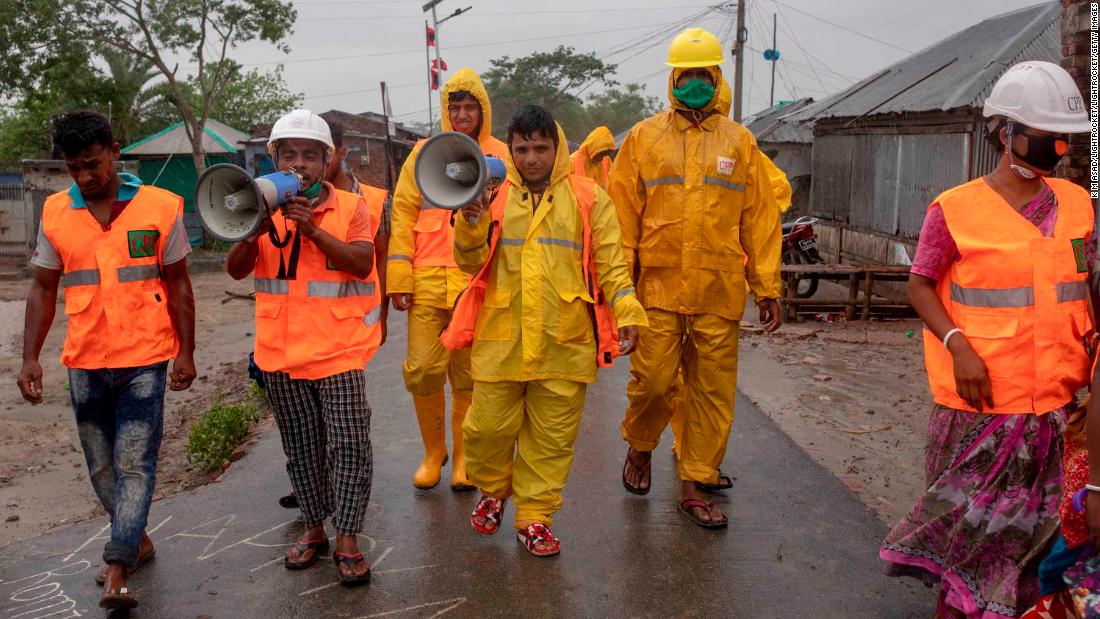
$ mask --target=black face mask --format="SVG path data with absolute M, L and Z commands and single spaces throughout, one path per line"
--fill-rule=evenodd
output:
M 1013 155 L 1024 162 L 1040 171 L 1048 172 L 1053 170 L 1069 148 L 1065 136 L 1061 135 L 1036 136 L 1020 133 L 1018 135 L 1027 140 L 1027 155 L 1022 155 L 1013 148 Z

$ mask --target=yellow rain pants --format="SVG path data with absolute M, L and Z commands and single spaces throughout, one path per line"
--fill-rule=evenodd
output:
M 574 454 L 573 446 L 579 429 L 587 384 L 575 381 L 551 379 L 520 382 L 477 382 L 471 406 L 463 425 L 464 440 L 469 479 L 487 495 L 500 499 L 512 497 L 516 508 L 515 529 L 523 529 L 536 522 L 552 525 L 553 515 L 563 507 L 562 490 L 567 480 Z
M 627 390 L 629 403 L 621 429 L 623 437 L 635 451 L 652 451 L 658 444 L 660 436 L 672 416 L 669 392 L 674 386 L 682 364 L 685 383 L 679 397 L 683 398 L 684 422 L 678 469 L 681 480 L 717 484 L 718 470 L 724 456 L 733 419 L 736 388 L 739 322 L 712 314 L 685 315 L 658 309 L 648 309 L 649 327 L 640 327 L 638 350 L 630 356 L 632 377 Z

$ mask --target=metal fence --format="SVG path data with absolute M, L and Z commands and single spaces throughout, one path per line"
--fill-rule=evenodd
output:
M 816 137 L 813 152 L 813 174 L 812 205 L 816 215 L 861 229 L 908 238 L 917 238 L 928 205 L 944 190 L 964 182 L 969 178 L 971 133 L 949 133 L 945 134 L 911 134 L 829 135 Z

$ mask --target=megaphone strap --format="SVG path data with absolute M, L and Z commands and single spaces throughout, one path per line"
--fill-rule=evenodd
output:
M 288 230 L 287 238 L 282 245 L 276 245 L 279 250 L 280 262 L 277 279 L 286 280 L 296 280 L 296 272 L 300 257 L 300 253 L 301 241 L 299 231 L 296 229 L 292 231 Z M 281 248 L 286 247 L 286 240 L 288 241 L 293 238 L 288 265 Z M 269 228 L 269 235 L 275 236 L 274 230 Z

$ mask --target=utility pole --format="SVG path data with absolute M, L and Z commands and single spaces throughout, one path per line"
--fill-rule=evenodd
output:
M 772 54 L 771 65 L 772 63 L 770 97 L 769 104 L 769 108 L 774 107 L 774 98 L 776 63 L 778 59 L 777 44 L 777 14 L 773 13 L 773 44 L 771 48 Z
M 472 6 L 461 9 L 457 9 L 451 14 L 443 18 L 442 20 L 438 19 L 436 8 L 443 0 L 430 0 L 422 6 L 422 12 L 426 12 L 431 11 L 433 33 L 434 31 L 436 69 L 438 77 L 438 82 L 441 89 L 444 82 L 444 71 L 441 57 L 439 28 L 441 24 L 472 9 Z M 429 59 L 429 99 L 431 99 L 430 88 L 430 74 L 431 68 Z M 443 113 L 443 104 L 441 101 L 441 117 Z M 432 120 L 432 125 L 434 128 L 434 120 Z
M 737 6 L 736 39 L 734 47 L 735 61 L 734 104 L 734 120 L 739 123 L 742 119 L 743 62 L 744 50 L 744 44 L 747 40 L 747 31 L 744 26 L 746 7 L 748 0 L 737 0 Z
M 432 74 L 430 54 L 430 46 L 428 45 L 427 34 L 430 28 L 428 21 L 425 19 L 425 28 L 426 44 L 425 48 L 426 54 L 426 66 L 428 73 L 428 86 L 427 90 L 429 106 L 428 108 L 429 114 L 429 121 L 428 130 L 430 136 L 431 130 L 434 125 L 432 85 L 431 80 Z M 432 38 L 433 44 L 437 44 L 436 34 L 433 31 Z
M 384 179 L 387 190 L 392 197 L 394 190 L 394 176 L 392 150 L 392 133 L 390 127 L 390 120 L 392 113 L 386 81 L 381 81 L 380 86 L 382 97 L 383 120 L 385 125 L 386 137 L 384 163 Z

